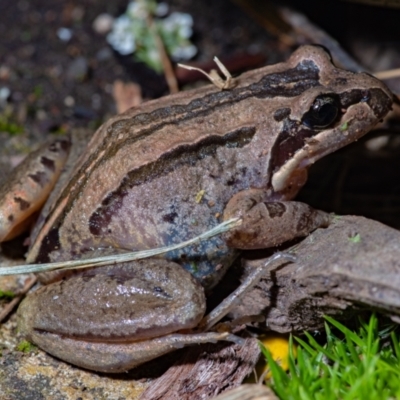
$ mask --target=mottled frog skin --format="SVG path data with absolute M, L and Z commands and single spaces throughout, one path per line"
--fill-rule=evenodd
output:
M 28 262 L 48 262 L 81 258 L 96 254 L 147 249 L 178 243 L 200 234 L 228 218 L 239 216 L 243 219 L 242 227 L 197 245 L 167 254 L 164 260 L 148 261 L 88 272 L 47 286 L 30 295 L 20 308 L 23 330 L 28 338 L 49 352 L 74 364 L 96 370 L 116 372 L 128 369 L 177 347 L 218 338 L 210 333 L 176 334 L 178 330 L 195 328 L 204 314 L 204 295 L 202 287 L 211 288 L 227 270 L 242 249 L 264 248 L 274 246 L 296 237 L 307 235 L 312 229 L 329 224 L 329 215 L 292 200 L 306 180 L 308 167 L 323 156 L 360 138 L 388 113 L 392 103 L 392 95 L 382 83 L 370 75 L 353 73 L 336 68 L 321 47 L 305 46 L 296 51 L 287 62 L 248 72 L 238 77 L 234 88 L 222 91 L 210 86 L 148 102 L 111 119 L 96 132 L 67 182 L 51 200 L 32 233 Z M 166 272 L 156 276 L 145 272 L 156 265 Z M 169 271 L 177 267 L 185 287 L 177 288 L 178 277 Z M 17 219 L 16 211 L 0 217 L 4 220 Z M 188 297 L 179 306 L 172 305 L 183 296 L 182 289 Z M 194 304 L 193 310 L 186 309 L 188 303 Z M 147 305 L 146 313 L 138 312 Z M 151 296 L 159 300 L 152 304 Z M 150 297 L 143 301 L 143 293 Z

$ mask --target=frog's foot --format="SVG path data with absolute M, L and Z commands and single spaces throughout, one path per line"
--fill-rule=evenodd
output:
M 291 201 L 284 201 L 274 202 L 264 201 L 262 192 L 258 190 L 248 190 L 237 194 L 231 199 L 226 208 L 224 214 L 224 219 L 227 220 L 231 218 L 238 217 L 242 218 L 242 224 L 226 233 L 224 236 L 228 246 L 240 249 L 261 249 L 276 246 L 294 238 L 307 236 L 312 231 L 320 227 L 327 227 L 332 219 L 331 215 L 320 210 L 316 210 L 304 203 Z
M 210 329 L 232 310 L 243 297 L 258 283 L 261 278 L 265 276 L 278 266 L 285 262 L 295 262 L 295 257 L 287 253 L 282 253 L 280 252 L 275 254 L 267 260 L 265 264 L 262 264 L 253 270 L 246 278 L 236 290 L 227 297 L 212 311 L 199 322 L 198 329 L 205 331 Z
M 25 159 L 10 175 L 7 180 L 2 186 L 0 190 L 0 242 L 10 240 L 17 236 L 29 228 L 34 220 L 38 210 L 41 208 L 48 197 L 56 182 L 67 159 L 70 147 L 70 142 L 69 138 L 61 138 L 48 143 L 29 155 Z
M 211 332 L 192 334 L 172 334 L 147 340 L 127 343 L 107 343 L 94 341 L 80 340 L 63 337 L 57 334 L 40 332 L 33 332 L 29 339 L 41 348 L 45 348 L 47 352 L 63 360 L 83 368 L 100 372 L 115 373 L 125 372 L 146 362 L 183 347 L 197 344 L 212 343 L 223 340 L 241 344 L 240 338 L 225 332 L 219 333 L 215 332 Z

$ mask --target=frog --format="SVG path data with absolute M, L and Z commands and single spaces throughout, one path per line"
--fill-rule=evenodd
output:
M 383 119 L 392 107 L 393 96 L 384 84 L 369 74 L 346 71 L 335 66 L 328 51 L 319 46 L 306 45 L 297 49 L 287 61 L 247 72 L 235 78 L 234 84 L 224 90 L 211 85 L 149 101 L 107 120 L 95 133 L 61 185 L 56 183 L 61 170 L 50 155 L 59 152 L 65 159 L 70 145 L 67 138 L 59 139 L 25 162 L 6 185 L 8 191 L 0 194 L 0 239 L 7 240 L 21 231 L 22 221 L 31 218 L 30 210 L 39 208 L 33 198 L 26 198 L 21 188 L 24 181 L 37 183 L 50 196 L 31 231 L 27 262 L 44 263 L 85 258 L 95 255 L 150 249 L 179 243 L 207 231 L 224 221 L 239 217 L 240 224 L 223 234 L 180 250 L 171 251 L 161 257 L 63 274 L 41 275 L 42 287 L 27 296 L 18 309 L 21 333 L 30 341 L 52 355 L 79 367 L 109 373 L 126 371 L 181 347 L 220 340 L 235 340 L 229 332 L 219 332 L 205 315 L 207 295 L 224 275 L 243 250 L 274 247 L 293 239 L 306 236 L 315 229 L 328 226 L 331 220 L 329 214 L 293 200 L 306 181 L 309 167 L 322 157 L 359 139 Z M 54 190 L 40 181 L 44 170 L 52 179 Z M 233 295 L 230 306 L 238 299 Z

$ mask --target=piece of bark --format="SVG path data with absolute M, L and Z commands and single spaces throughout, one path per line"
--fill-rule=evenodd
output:
M 361 309 L 377 310 L 390 317 L 395 321 L 400 321 L 400 232 L 375 221 L 356 216 L 336 217 L 328 228 L 317 230 L 304 240 L 287 250 L 296 256 L 297 262 L 287 263 L 281 266 L 264 279 L 249 293 L 232 313 L 234 318 L 261 313 L 266 316 L 266 325 L 269 329 L 280 332 L 299 332 L 318 329 L 324 324 L 323 314 L 342 319 L 348 318 Z M 251 268 L 264 260 L 248 261 L 244 269 Z
M 148 388 L 141 396 L 139 400 L 194 400 L 201 399 L 203 400 L 211 398 L 226 390 L 233 388 L 241 384 L 244 378 L 252 372 L 258 359 L 260 354 L 260 350 L 256 339 L 246 339 L 245 344 L 241 346 L 237 345 L 220 343 L 215 345 L 211 344 L 192 348 L 184 354 L 182 358 Z

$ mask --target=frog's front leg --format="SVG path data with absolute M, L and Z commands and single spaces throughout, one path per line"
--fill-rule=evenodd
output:
M 264 192 L 258 189 L 251 189 L 237 193 L 230 201 L 225 208 L 224 216 L 224 220 L 236 217 L 240 217 L 242 221 L 241 225 L 225 234 L 225 240 L 230 247 L 241 249 L 261 249 L 276 246 L 294 238 L 306 236 L 312 231 L 319 227 L 327 227 L 332 217 L 328 214 L 322 211 L 316 210 L 304 203 L 291 201 L 268 201 Z

